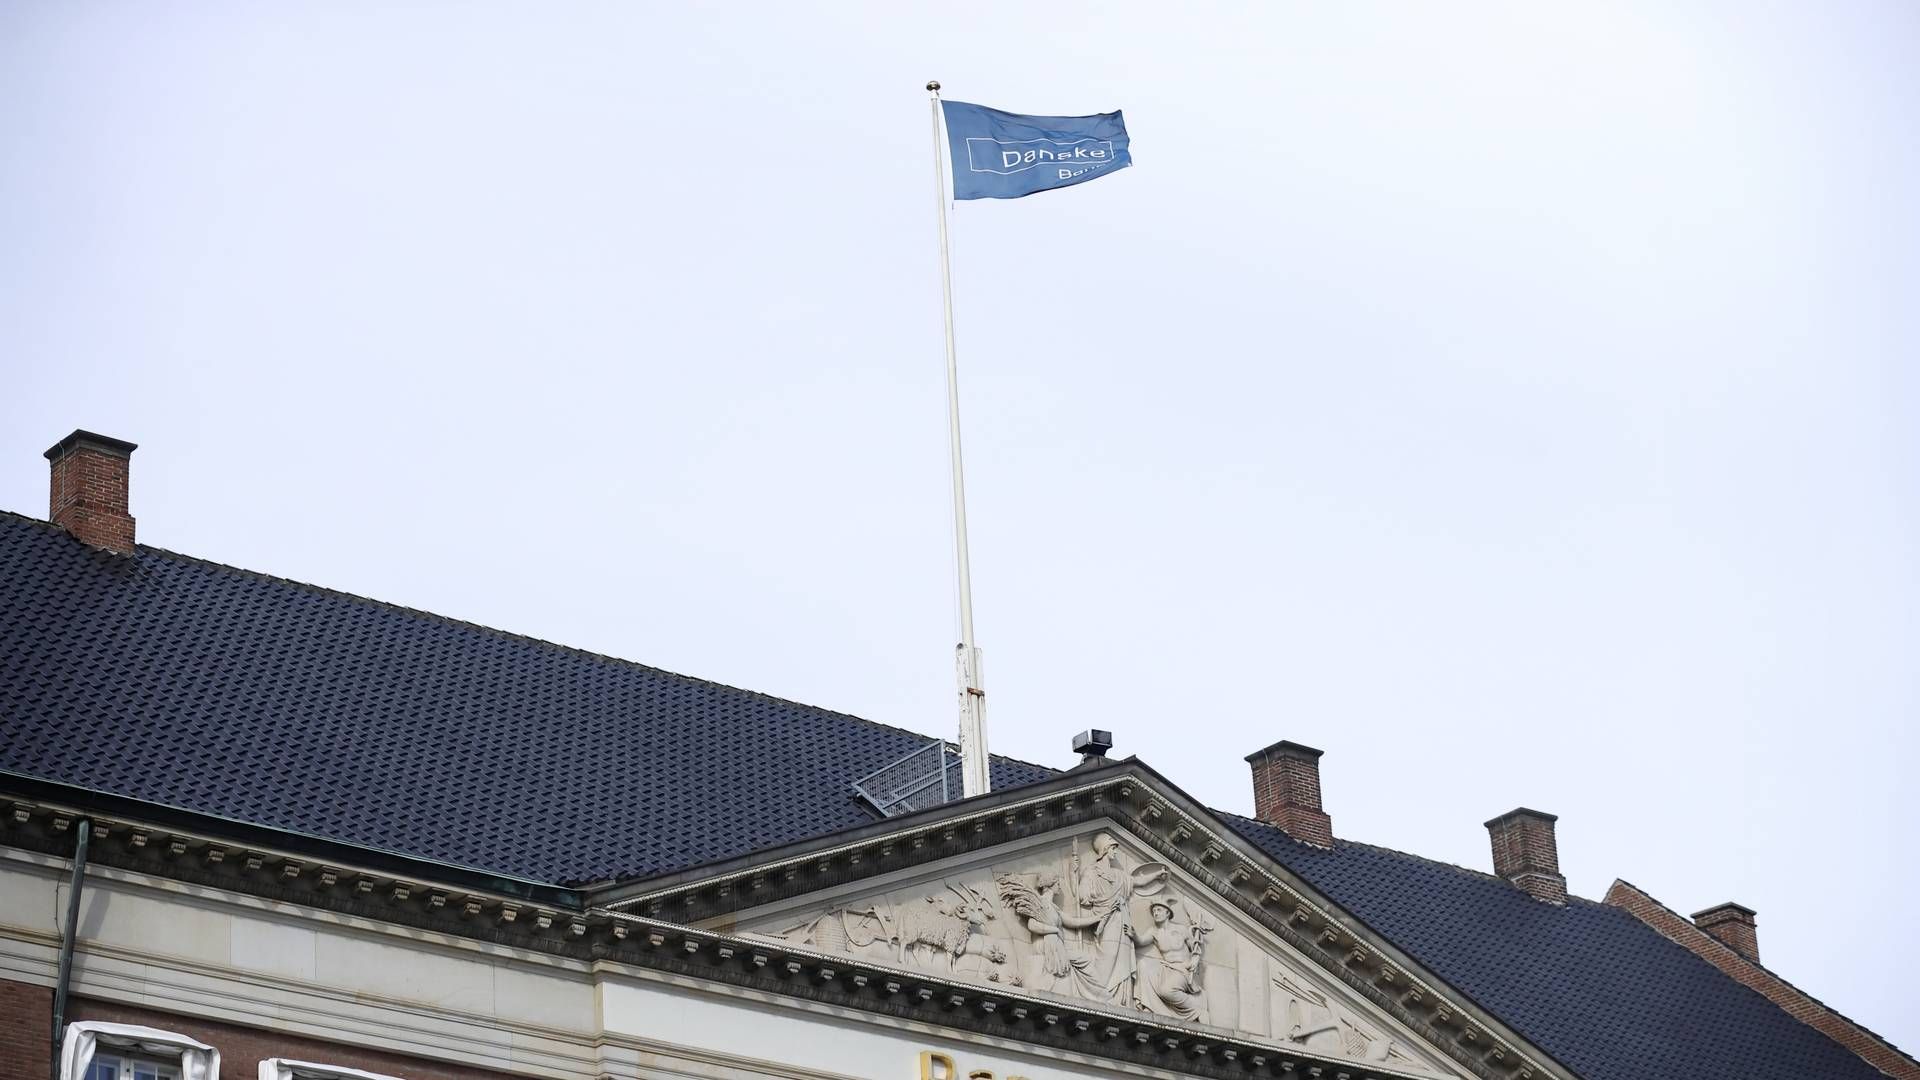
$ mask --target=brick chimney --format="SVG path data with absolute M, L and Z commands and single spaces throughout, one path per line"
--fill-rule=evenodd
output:
M 1758 963 L 1757 932 L 1754 910 L 1733 902 L 1727 902 L 1696 913 L 1691 918 L 1697 927 L 1728 946 L 1748 960 Z
M 1495 874 L 1508 880 L 1538 900 L 1554 904 L 1565 904 L 1568 895 L 1564 876 L 1559 871 L 1555 830 L 1557 816 L 1521 807 L 1495 818 L 1485 823 L 1491 838 Z
M 1251 765 L 1255 799 L 1255 817 L 1278 827 L 1295 839 L 1319 847 L 1331 847 L 1333 840 L 1329 815 L 1322 810 L 1319 764 L 1322 750 L 1283 740 L 1253 754 L 1244 759 Z
M 44 453 L 51 466 L 49 520 L 90 546 L 125 555 L 134 553 L 135 521 L 128 509 L 130 455 L 137 447 L 133 443 L 77 429 Z

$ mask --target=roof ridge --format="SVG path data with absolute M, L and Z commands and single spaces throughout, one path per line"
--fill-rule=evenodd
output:
M 1920 1068 L 1920 1061 L 1887 1038 L 1797 985 L 1756 959 L 1747 956 L 1705 930 L 1646 890 L 1621 877 L 1617 877 L 1614 884 L 1629 889 L 1650 904 L 1671 916 L 1681 925 L 1743 963 L 1759 971 L 1833 1016 L 1868 1036 L 1909 1063 Z M 1640 917 L 1625 905 L 1610 904 L 1657 935 L 1689 953 L 1752 993 L 1792 1016 L 1794 1012 L 1760 989 L 1746 984 L 1686 943 L 1678 940 Z M 1830 1034 L 1795 1016 L 1799 1020 L 1874 1066 L 1879 1066 Z
M 639 661 L 506 630 L 423 609 L 188 554 L 148 543 L 135 543 L 136 552 L 145 551 L 312 592 L 441 622 L 446 624 L 561 651 L 592 659 L 639 669 L 691 683 L 748 695 L 770 702 L 850 720 L 888 731 L 930 740 L 938 736 L 761 691 L 657 667 Z M 0 515 L 55 532 L 65 531 L 49 522 L 0 507 Z M 1057 773 L 1060 769 L 999 754 L 991 754 L 995 758 Z

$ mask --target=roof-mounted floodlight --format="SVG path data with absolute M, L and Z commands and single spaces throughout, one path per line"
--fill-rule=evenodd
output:
M 1113 737 L 1110 731 L 1091 729 L 1081 733 L 1074 738 L 1072 746 L 1074 752 L 1082 755 L 1083 759 L 1091 758 L 1096 759 L 1103 758 L 1113 747 Z

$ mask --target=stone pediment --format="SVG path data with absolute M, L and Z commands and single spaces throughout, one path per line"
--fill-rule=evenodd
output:
M 1324 1058 L 1347 1059 L 1416 1075 L 1461 1076 L 1445 1056 L 1194 880 L 1114 823 L 1102 821 L 734 913 L 724 921 L 734 933 L 944 979 L 1131 1015 L 1148 1014 L 1165 1022 L 1209 1028 Z

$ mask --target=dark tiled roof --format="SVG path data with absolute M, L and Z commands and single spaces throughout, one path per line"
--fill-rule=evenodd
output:
M 1332 850 L 1317 849 L 1293 840 L 1271 824 L 1222 814 L 1232 827 L 1464 994 L 1584 1078 L 1608 1080 L 1885 1080 L 1882 1074 L 1858 1057 L 1619 908 L 1574 897 L 1564 907 L 1545 904 L 1494 876 L 1374 846 L 1338 840 Z
M 874 820 L 849 791 L 852 781 L 928 743 L 928 737 L 830 711 L 149 548 L 128 559 L 96 552 L 44 523 L 0 512 L 0 768 L 150 801 L 539 881 L 562 883 L 648 875 L 793 842 Z M 1051 774 L 1039 767 L 998 758 L 994 783 L 1013 787 Z
M 564 883 L 661 874 L 853 828 L 874 819 L 849 793 L 851 781 L 926 744 L 927 737 L 853 717 L 146 547 L 129 559 L 95 552 L 43 522 L 0 512 L 0 769 L 278 828 L 541 881 Z M 1491 876 L 1343 840 L 1331 852 L 1308 847 L 1259 822 L 1222 815 L 1228 823 L 1444 980 L 1589 1080 L 1871 1080 L 1880 1073 L 1621 910 L 1583 900 L 1545 906 Z M 1053 775 L 1041 767 L 996 758 L 995 787 L 1015 787 Z

